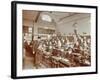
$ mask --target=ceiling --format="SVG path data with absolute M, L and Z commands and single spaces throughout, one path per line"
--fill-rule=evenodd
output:
M 37 21 L 39 17 L 39 16 L 44 14 L 49 15 L 53 20 L 54 18 L 55 22 L 60 21 L 66 18 L 75 14 L 76 13 L 63 12 L 43 12 L 30 10 L 23 10 L 23 20 L 32 21 Z
M 65 12 L 51 12 L 50 16 L 51 15 L 53 17 L 56 22 L 62 21 L 64 19 L 73 15 L 75 15 L 75 13 Z
M 28 10 L 23 10 L 23 20 L 31 21 L 35 21 L 39 13 L 38 11 Z

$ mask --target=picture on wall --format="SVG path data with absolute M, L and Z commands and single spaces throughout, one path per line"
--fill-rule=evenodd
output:
M 16 79 L 17 78 L 32 78 L 39 77 L 58 76 L 86 74 L 90 74 L 97 73 L 97 6 L 77 5 L 61 4 L 47 3 L 29 2 L 13 1 L 12 4 L 12 64 L 11 77 Z

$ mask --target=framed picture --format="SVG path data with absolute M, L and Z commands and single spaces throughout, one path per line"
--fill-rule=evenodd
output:
M 97 33 L 98 35 L 97 28 L 97 6 L 79 5 L 66 4 L 46 3 L 32 2 L 12 1 L 11 6 L 11 23 L 12 27 L 11 34 L 12 37 L 11 42 L 12 49 L 11 58 L 11 77 L 15 79 L 22 78 L 31 78 L 42 77 L 63 76 L 71 75 L 90 74 L 96 74 L 97 72 Z

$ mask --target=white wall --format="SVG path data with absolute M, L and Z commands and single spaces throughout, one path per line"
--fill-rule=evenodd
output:
M 10 49 L 11 45 L 11 16 L 10 11 L 11 7 L 9 6 L 11 6 L 10 1 L 12 0 L 0 0 L 0 11 L 1 9 L 0 14 L 0 80 L 11 80 L 10 76 L 11 60 L 10 62 L 11 58 L 11 47 Z M 43 78 L 39 79 L 41 78 L 29 79 L 24 79 L 27 80 L 100 80 L 100 73 L 99 74 L 84 75 L 70 76 L 59 77 Z M 88 5 L 100 5 L 100 0 L 29 0 L 32 1 L 36 1 L 49 2 L 53 3 L 53 2 L 57 3 L 72 4 L 77 4 Z M 100 15 L 99 15 L 98 17 L 100 22 Z M 99 36 L 98 41 L 100 41 L 100 36 Z M 100 57 L 100 55 L 100 54 L 98 54 L 98 57 Z M 99 52 L 98 53 L 100 53 L 100 49 L 99 48 Z M 97 29 L 100 30 L 100 28 L 98 27 L 99 29 Z M 100 64 L 98 64 L 99 66 L 100 67 Z M 99 7 L 99 9 L 100 10 L 100 7 L 100 6 Z M 99 13 L 100 14 L 100 12 L 100 11 L 99 10 Z M 97 43 L 100 44 L 100 42 Z M 100 58 L 99 58 L 99 62 L 100 60 Z M 99 70 L 99 72 L 100 72 L 100 68 Z M 99 23 L 98 25 L 100 26 Z M 99 32 L 100 35 L 100 31 Z M 98 46 L 100 47 L 100 45 Z

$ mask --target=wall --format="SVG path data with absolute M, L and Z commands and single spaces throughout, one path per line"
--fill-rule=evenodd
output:
M 33 22 L 32 21 L 24 20 L 23 21 L 23 25 L 26 26 L 33 27 Z
M 11 45 L 11 13 L 10 8 L 11 10 L 11 3 L 10 5 L 11 1 L 10 3 L 11 0 L 0 0 L 0 80 L 13 80 L 10 77 L 10 72 L 11 68 L 10 70 L 11 66 L 10 67 L 11 63 L 11 47 L 10 49 Z M 71 76 L 55 77 L 47 78 L 43 78 L 39 79 L 41 78 L 29 79 L 24 79 L 27 80 L 100 80 L 100 73 L 99 74 L 83 75 Z M 36 1 L 49 2 L 53 3 L 52 2 L 58 3 L 75 4 L 90 5 L 98 5 L 99 7 L 99 15 L 100 13 L 100 2 L 99 2 L 100 0 L 30 0 L 32 1 Z M 98 31 L 99 31 L 98 33 L 100 34 L 100 27 L 98 27 Z M 98 41 L 100 41 L 100 37 L 99 35 Z M 100 15 L 98 17 L 100 22 Z M 100 53 L 100 50 L 99 48 L 98 53 L 99 53 Z M 100 54 L 98 54 L 98 58 L 99 56 L 100 57 L 100 55 Z M 100 67 L 100 64 L 97 65 Z M 100 24 L 97 25 L 100 26 Z M 97 43 L 100 44 L 100 42 Z M 100 45 L 97 46 L 100 47 Z M 99 60 L 100 62 L 100 58 L 99 58 Z M 100 69 L 99 70 L 100 72 Z
M 58 23 L 58 27 L 61 33 L 64 34 L 74 33 L 73 29 L 74 30 L 73 24 L 77 23 L 77 25 L 76 26 L 79 34 L 83 35 L 83 32 L 86 32 L 89 36 L 91 28 L 89 27 L 91 26 L 90 23 L 90 14 L 76 14 L 76 15 L 69 17 L 63 20 L 62 22 Z

